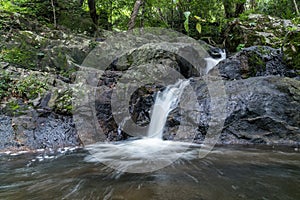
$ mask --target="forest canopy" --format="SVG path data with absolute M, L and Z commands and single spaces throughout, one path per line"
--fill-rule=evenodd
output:
M 77 15 L 79 21 L 84 16 L 84 12 L 89 12 L 94 23 L 98 26 L 105 29 L 124 30 L 135 27 L 150 26 L 156 26 L 170 28 L 183 32 L 190 32 L 193 36 L 198 32 L 202 33 L 201 29 L 203 25 L 216 23 L 219 24 L 225 23 L 228 19 L 251 13 L 260 13 L 287 19 L 299 18 L 299 12 L 298 5 L 300 4 L 299 0 L 200 0 L 109 0 L 41 0 L 0 0 L 0 9 L 14 12 L 18 12 L 30 15 L 40 20 L 45 20 L 49 22 L 57 21 L 59 23 L 65 19 L 60 19 L 62 11 L 69 11 L 71 15 Z
M 155 27 L 168 28 L 185 34 L 196 39 L 200 39 L 210 44 L 221 46 L 232 52 L 237 51 L 242 48 L 253 45 L 269 45 L 276 48 L 283 46 L 286 39 L 286 34 L 294 30 L 299 25 L 300 17 L 298 6 L 300 4 L 300 0 L 194 0 L 0 0 L 0 11 L 20 14 L 37 21 L 42 24 L 54 29 L 67 28 L 74 32 L 81 33 L 91 36 L 100 37 L 105 37 L 104 31 L 123 31 L 141 27 Z M 6 26 L 4 21 L 0 21 L 0 28 Z M 286 24 L 285 19 L 291 21 L 293 25 Z M 255 13 L 256 16 L 248 18 Z

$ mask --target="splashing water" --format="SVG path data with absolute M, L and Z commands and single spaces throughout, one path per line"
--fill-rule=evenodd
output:
M 163 130 L 166 122 L 168 114 L 178 106 L 179 100 L 186 86 L 189 85 L 189 80 L 179 80 L 178 82 L 173 85 L 169 85 L 163 92 L 158 92 L 153 109 L 151 117 L 151 119 L 148 131 L 148 137 L 162 139 Z
M 101 162 L 112 168 L 116 169 L 121 172 L 143 173 L 157 170 L 171 164 L 179 158 L 183 157 L 186 159 L 192 159 L 197 155 L 195 151 L 186 151 L 191 145 L 198 146 L 200 145 L 181 142 L 167 141 L 162 140 L 163 130 L 167 120 L 168 114 L 178 106 L 180 99 L 185 88 L 189 85 L 190 81 L 188 80 L 179 80 L 177 83 L 167 86 L 164 91 L 158 92 L 155 101 L 152 111 L 151 120 L 148 130 L 148 136 L 141 139 L 133 139 L 125 141 L 112 143 L 97 143 L 86 147 L 89 151 L 91 155 L 85 158 L 86 161 L 91 162 Z M 124 119 L 117 130 L 120 134 L 122 128 L 128 119 Z

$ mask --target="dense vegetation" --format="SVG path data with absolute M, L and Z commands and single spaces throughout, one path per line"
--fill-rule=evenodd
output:
M 201 1 L 191 0 L 103 0 L 45 0 L 0 0 L 0 9 L 13 12 L 17 12 L 28 15 L 41 21 L 49 24 L 58 25 L 64 25 L 70 28 L 80 30 L 77 27 L 86 22 L 87 13 L 89 13 L 97 28 L 111 30 L 125 30 L 129 28 L 145 26 L 155 26 L 172 28 L 178 31 L 185 32 L 195 37 L 199 38 L 206 35 L 216 35 L 221 32 L 223 26 L 232 18 L 251 13 L 260 13 L 287 19 L 299 20 L 299 14 L 298 5 L 300 4 L 299 0 L 205 0 Z M 89 27 L 84 27 L 87 31 Z
M 200 39 L 214 46 L 225 48 L 231 53 L 238 51 L 245 47 L 256 45 L 265 45 L 282 49 L 285 54 L 286 61 L 290 67 L 300 71 L 300 27 L 299 0 L 203 0 L 199 1 L 193 0 L 0 0 L 0 60 L 2 64 L 0 86 L 0 97 L 2 101 L 11 98 L 22 98 L 26 101 L 36 98 L 47 90 L 50 86 L 34 78 L 30 70 L 44 72 L 56 75 L 66 83 L 72 82 L 72 72 L 76 71 L 75 65 L 70 64 L 70 56 L 75 63 L 80 64 L 88 52 L 100 41 L 104 39 L 113 31 L 117 32 L 140 27 L 159 27 L 172 29 L 188 35 L 196 39 Z M 54 108 L 58 109 L 71 110 L 69 93 L 68 89 L 56 95 Z M 24 75 L 21 79 L 13 72 L 5 69 L 8 65 L 29 71 L 17 72 Z M 48 78 L 48 74 L 43 74 L 45 80 L 53 80 Z M 79 49 L 77 44 L 83 44 Z M 87 46 L 83 46 L 84 41 Z

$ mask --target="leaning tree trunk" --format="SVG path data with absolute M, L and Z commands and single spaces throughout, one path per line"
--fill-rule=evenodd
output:
M 131 14 L 130 20 L 128 24 L 128 30 L 132 30 L 135 27 L 136 19 L 138 15 L 140 7 L 143 5 L 144 1 L 145 0 L 136 0 L 136 2 L 135 2 L 133 10 Z
M 294 5 L 296 12 L 296 13 L 299 17 L 300 13 L 299 15 L 299 11 L 296 1 L 297 0 L 293 0 Z
M 51 3 L 53 15 L 54 27 L 57 28 L 56 12 L 55 5 L 54 4 L 54 0 L 51 0 Z

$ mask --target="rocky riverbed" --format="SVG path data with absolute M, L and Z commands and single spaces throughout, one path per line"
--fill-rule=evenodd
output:
M 135 46 L 128 46 L 134 49 L 123 55 L 116 54 L 109 65 L 102 68 L 101 74 L 92 87 L 101 88 L 94 93 L 93 102 L 81 110 L 81 114 L 92 115 L 79 123 L 75 107 L 78 103 L 74 97 L 74 88 L 78 88 L 79 73 L 87 57 L 95 47 L 108 47 L 112 41 L 72 33 L 67 30 L 52 30 L 18 15 L 11 15 L 7 13 L 1 13 L 4 19 L 11 17 L 18 18 L 13 23 L 3 27 L 0 34 L 7 33 L 1 40 L 1 58 L 0 69 L 1 73 L 0 90 L 1 101 L 0 122 L 0 151 L 15 150 L 55 149 L 68 146 L 80 146 L 94 142 L 122 140 L 127 138 L 131 135 L 120 129 L 120 119 L 117 123 L 113 115 L 112 105 L 112 94 L 119 83 L 126 84 L 125 80 L 149 80 L 153 84 L 146 84 L 136 89 L 130 98 L 129 107 L 124 107 L 123 112 L 129 112 L 132 120 L 141 127 L 149 125 L 150 119 L 150 113 L 157 91 L 164 89 L 165 85 L 155 81 L 153 74 L 143 77 L 148 71 L 140 67 L 150 64 L 160 67 L 161 71 L 171 68 L 181 74 L 181 78 L 190 78 L 191 85 L 199 105 L 196 111 L 196 115 L 191 115 L 190 119 L 195 134 L 186 133 L 183 138 L 177 134 L 177 130 L 183 118 L 179 108 L 170 113 L 164 132 L 164 139 L 172 140 L 191 141 L 201 143 L 205 140 L 212 116 L 210 112 L 211 106 L 211 95 L 205 77 L 216 78 L 223 81 L 226 94 L 226 103 L 224 123 L 218 140 L 218 144 L 247 144 L 288 145 L 299 146 L 300 140 L 300 84 L 299 71 L 290 65 L 290 60 L 284 56 L 291 54 L 283 54 L 289 47 L 285 43 L 285 49 L 264 46 L 253 46 L 241 49 L 238 53 L 231 54 L 205 76 L 205 61 L 195 57 L 194 47 L 189 41 L 182 38 L 177 38 L 177 43 L 166 47 L 172 50 L 166 50 L 163 43 L 159 44 L 160 49 L 139 44 L 158 36 L 149 34 L 144 38 L 138 37 L 135 41 Z M 199 40 L 199 45 L 208 50 L 213 48 Z M 121 41 L 131 40 L 124 33 Z M 193 58 L 188 61 L 177 54 L 182 54 L 187 58 Z M 124 47 L 118 47 L 119 43 L 115 42 L 114 47 L 122 49 Z M 82 130 L 83 123 L 90 128 Z M 291 35 L 297 36 L 297 30 Z M 85 80 L 88 85 L 91 80 Z M 213 54 L 217 58 L 221 55 Z M 196 64 L 199 68 L 195 69 Z

